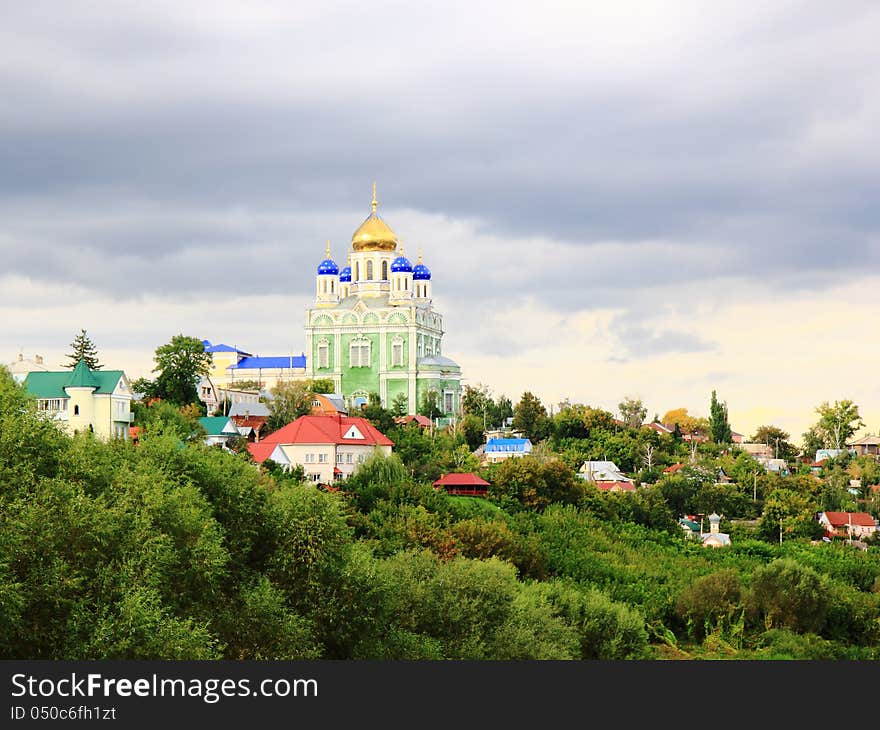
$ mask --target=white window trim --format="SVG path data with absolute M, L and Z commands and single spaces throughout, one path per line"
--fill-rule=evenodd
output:
M 351 340 L 350 344 L 349 361 L 351 367 L 370 367 L 372 354 L 371 341 L 365 337 L 358 337 Z M 364 350 L 367 352 L 364 357 Z

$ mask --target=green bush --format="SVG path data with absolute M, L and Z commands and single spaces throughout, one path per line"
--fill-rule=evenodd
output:
M 767 628 L 785 628 L 801 632 L 819 633 L 824 625 L 829 606 L 830 595 L 826 580 L 813 570 L 789 558 L 780 558 L 757 569 L 752 576 L 747 605 L 751 615 L 761 620 Z

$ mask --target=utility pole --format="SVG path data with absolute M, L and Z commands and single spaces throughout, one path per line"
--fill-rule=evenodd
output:
M 757 471 L 755 471 L 753 477 L 754 475 L 753 494 L 753 501 L 756 502 L 756 493 Z
M 780 518 L 779 527 L 779 542 L 780 546 L 782 545 L 783 537 L 783 523 L 782 518 Z

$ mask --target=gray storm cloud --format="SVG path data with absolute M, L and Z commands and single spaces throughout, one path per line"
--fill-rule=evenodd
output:
M 504 4 L 374 2 L 365 5 L 262 3 L 54 3 L 11 3 L 0 27 L 0 250 L 9 275 L 125 299 L 151 293 L 171 300 L 222 295 L 308 295 L 327 237 L 340 261 L 352 231 L 368 211 L 369 184 L 377 179 L 382 210 L 412 256 L 421 247 L 447 302 L 449 327 L 467 321 L 452 301 L 504 308 L 527 291 L 541 307 L 557 311 L 615 309 L 615 358 L 711 350 L 715 343 L 681 325 L 656 329 L 647 324 L 661 302 L 686 314 L 687 302 L 676 302 L 674 286 L 697 286 L 717 301 L 737 296 L 727 283 L 737 279 L 775 291 L 823 290 L 880 263 L 880 179 L 874 134 L 880 120 L 876 50 L 880 10 L 874 3 L 781 2 L 765 8 L 734 3 L 584 3 Z M 528 345 L 502 333 L 482 341 L 500 354 L 519 352 Z M 476 344 L 477 334 L 461 332 L 461 342 Z

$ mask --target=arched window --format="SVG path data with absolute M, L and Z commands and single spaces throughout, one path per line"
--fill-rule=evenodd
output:
M 382 279 L 387 281 L 388 277 L 388 264 L 387 260 L 383 260 L 382 263 Z
M 355 262 L 355 274 L 354 278 L 355 282 L 360 280 L 360 275 L 359 262 Z
M 332 278 L 330 283 L 331 293 L 335 293 L 335 280 L 332 280 Z
M 373 264 L 372 260 L 368 260 L 366 264 L 366 280 L 373 280 Z
M 74 408 L 74 415 L 77 416 L 79 415 L 79 405 L 75 405 Z

